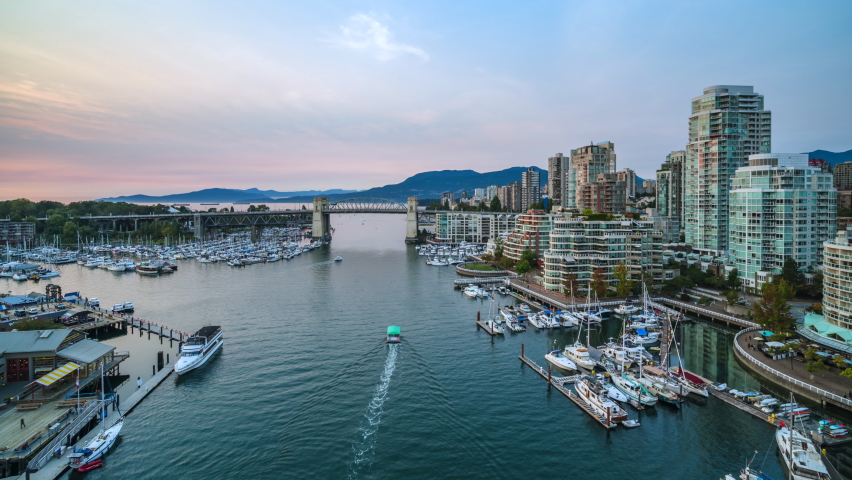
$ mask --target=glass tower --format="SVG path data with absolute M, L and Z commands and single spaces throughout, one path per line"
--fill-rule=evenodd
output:
M 684 173 L 684 220 L 685 240 L 698 253 L 719 256 L 726 255 L 728 236 L 728 195 L 733 177 L 737 169 L 747 165 L 748 155 L 771 152 L 771 112 L 764 109 L 764 97 L 754 92 L 751 86 L 718 85 L 705 88 L 703 95 L 693 98 L 689 123 L 689 142 L 687 146 Z

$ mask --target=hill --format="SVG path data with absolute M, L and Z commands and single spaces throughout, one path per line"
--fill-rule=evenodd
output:
M 808 152 L 808 158 L 811 159 L 817 158 L 825 160 L 828 164 L 835 165 L 841 163 L 852 161 L 852 149 L 844 152 L 833 152 L 822 150 L 815 150 L 817 151 Z
M 383 198 L 401 201 L 406 201 L 409 196 L 415 196 L 419 198 L 439 198 L 442 192 L 453 192 L 457 195 L 466 190 L 472 197 L 475 188 L 485 188 L 492 185 L 503 186 L 521 179 L 521 172 L 526 171 L 528 167 L 513 167 L 499 171 L 482 173 L 471 170 L 454 170 L 432 171 L 420 173 L 406 179 L 400 183 L 378 187 L 358 192 L 356 197 L 368 197 Z M 312 202 L 313 196 L 304 196 L 277 200 L 281 202 Z M 540 173 L 542 187 L 547 183 L 547 171 L 533 166 Z M 327 195 L 332 201 L 350 197 L 352 194 L 339 194 L 337 195 Z
M 229 203 L 254 201 L 258 202 L 273 201 L 277 198 L 300 196 L 313 196 L 351 193 L 356 190 L 335 189 L 322 191 L 316 190 L 289 192 L 282 192 L 271 190 L 264 191 L 254 188 L 244 190 L 217 188 L 210 188 L 197 191 L 159 196 L 153 196 L 140 194 L 134 195 L 98 199 L 98 201 L 138 203 L 186 203 L 219 202 Z

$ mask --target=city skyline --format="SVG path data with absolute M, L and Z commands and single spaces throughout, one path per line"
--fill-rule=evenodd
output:
M 290 190 L 342 188 L 363 189 L 398 182 L 421 171 L 452 169 L 492 171 L 514 166 L 547 166 L 548 158 L 589 143 L 611 141 L 618 145 L 619 166 L 651 180 L 669 152 L 686 148 L 690 100 L 710 85 L 753 85 L 773 112 L 772 150 L 777 152 L 848 151 L 852 98 L 844 88 L 852 66 L 839 61 L 851 49 L 852 37 L 841 23 L 852 11 L 846 2 L 760 2 L 710 10 L 694 4 L 629 2 L 615 6 L 583 1 L 569 5 L 500 6 L 437 4 L 406 6 L 379 3 L 304 5 L 204 3 L 84 6 L 52 3 L 0 5 L 0 162 L 2 199 L 22 197 L 68 201 L 139 193 L 157 195 L 215 187 Z

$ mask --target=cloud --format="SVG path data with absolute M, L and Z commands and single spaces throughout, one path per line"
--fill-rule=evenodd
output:
M 403 55 L 410 54 L 418 57 L 425 61 L 429 61 L 429 55 L 420 48 L 410 45 L 394 42 L 393 35 L 389 29 L 372 16 L 361 13 L 350 18 L 346 24 L 340 26 L 342 36 L 335 39 L 336 43 L 352 49 L 372 51 L 379 60 L 386 61 Z

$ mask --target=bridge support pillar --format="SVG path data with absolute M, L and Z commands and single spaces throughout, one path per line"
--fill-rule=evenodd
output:
M 406 243 L 412 243 L 416 242 L 419 233 L 417 212 L 418 202 L 418 197 L 408 197 L 407 225 L 406 230 Z
M 330 216 L 327 212 L 329 205 L 329 199 L 326 197 L 314 197 L 312 232 L 312 238 L 317 239 L 328 236 L 330 232 Z
M 204 240 L 205 234 L 205 230 L 202 217 L 200 214 L 194 214 L 193 217 L 193 221 L 194 237 L 199 239 Z
M 250 233 L 251 239 L 252 242 L 255 243 L 259 241 L 262 235 L 263 228 L 264 227 L 255 225 L 251 227 Z

